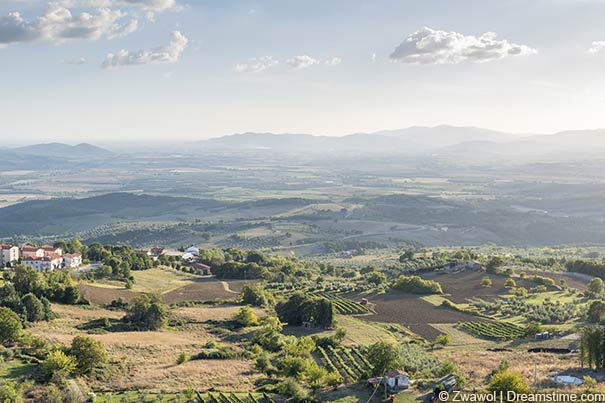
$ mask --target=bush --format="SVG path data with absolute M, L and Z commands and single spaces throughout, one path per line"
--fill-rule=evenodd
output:
M 108 355 L 101 342 L 91 338 L 91 337 L 77 336 L 72 341 L 70 352 L 76 361 L 78 370 L 82 373 L 89 373 L 95 368 L 105 364 L 108 360 Z
M 0 402 L 5 403 L 21 403 L 24 401 L 20 391 L 17 385 L 13 381 L 5 384 L 0 387 Z
M 425 280 L 418 276 L 401 276 L 391 285 L 394 289 L 408 293 L 417 294 L 439 294 L 443 293 L 442 289 L 439 283 L 435 281 L 429 280 Z
M 531 390 L 523 378 L 520 374 L 507 369 L 496 373 L 495 375 L 491 377 L 490 382 L 488 387 L 488 391 L 500 393 L 501 392 L 505 394 L 509 391 L 512 391 L 520 394 L 523 393 L 527 393 Z
M 259 319 L 255 313 L 250 307 L 244 306 L 233 316 L 233 319 L 239 327 L 246 327 L 255 326 L 259 324 Z
M 4 307 L 0 307 L 0 343 L 12 342 L 16 341 L 21 336 L 23 327 L 21 321 L 17 315 L 17 314 L 8 308 Z
M 178 357 L 176 363 L 177 361 L 177 365 L 179 365 L 183 364 L 188 361 L 189 361 L 190 357 L 186 352 L 181 352 Z
M 295 403 L 306 402 L 309 398 L 309 391 L 302 387 L 299 382 L 292 378 L 287 378 L 276 386 L 276 390 L 279 394 L 288 398 Z
M 62 350 L 56 350 L 49 353 L 47 357 L 42 364 L 42 371 L 46 374 L 48 378 L 53 378 L 58 377 L 63 378 L 69 375 L 75 371 L 77 367 L 76 362 L 73 357 L 66 355 Z

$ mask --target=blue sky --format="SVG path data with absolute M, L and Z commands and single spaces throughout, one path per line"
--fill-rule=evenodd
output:
M 39 141 L 84 141 L 201 139 L 230 133 L 250 131 L 295 132 L 336 135 L 420 125 L 471 125 L 516 132 L 555 132 L 560 130 L 605 127 L 605 41 L 603 22 L 605 2 L 597 0 L 428 0 L 416 1 L 394 0 L 251 1 L 231 0 L 58 0 L 53 3 L 35 0 L 5 0 L 0 3 L 0 137 L 5 144 Z

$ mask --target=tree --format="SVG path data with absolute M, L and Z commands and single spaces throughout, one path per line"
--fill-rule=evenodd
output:
M 250 307 L 244 306 L 233 316 L 233 319 L 239 327 L 247 327 L 254 326 L 258 325 L 259 321 L 258 317 L 254 311 Z
M 502 257 L 498 256 L 492 256 L 488 261 L 486 265 L 486 271 L 489 273 L 499 274 L 501 266 L 504 264 L 504 260 Z
M 322 385 L 325 381 L 326 376 L 328 375 L 328 371 L 325 368 L 321 367 L 315 363 L 312 363 L 308 369 L 306 374 L 308 383 L 313 391 L 315 392 L 320 389 Z
M 13 342 L 19 339 L 21 335 L 23 329 L 21 321 L 16 313 L 6 307 L 0 307 L 0 342 L 2 343 Z
M 407 250 L 402 254 L 401 254 L 399 258 L 399 262 L 403 263 L 404 262 L 413 259 L 414 255 L 414 251 L 412 250 Z
M 369 347 L 367 353 L 367 359 L 373 367 L 372 372 L 372 376 L 382 376 L 389 370 L 397 369 L 401 365 L 399 351 L 395 345 L 382 341 L 374 344 Z
M 75 371 L 77 367 L 76 360 L 72 357 L 66 355 L 63 351 L 59 350 L 55 350 L 50 352 L 42 364 L 42 369 L 45 374 L 50 378 L 54 378 L 56 377 L 63 378 L 69 375 Z
M 516 283 L 514 279 L 510 278 L 509 278 L 505 281 L 504 286 L 506 288 L 512 288 L 516 287 Z
M 527 393 L 531 390 L 521 375 L 517 372 L 509 370 L 504 370 L 493 375 L 488 386 L 489 391 L 498 393 L 502 392 L 505 396 L 508 391 L 512 391 L 521 394 Z
M 21 393 L 18 386 L 14 382 L 10 382 L 5 384 L 0 387 L 0 402 L 5 403 L 21 403 L 24 401 Z
M 594 300 L 590 305 L 587 314 L 587 318 L 589 322 L 594 323 L 601 323 L 605 318 L 605 303 L 600 300 Z
M 588 287 L 588 291 L 596 295 L 598 295 L 602 294 L 605 290 L 605 286 L 602 279 L 598 278 L 594 278 L 589 282 Z
M 93 369 L 105 364 L 108 360 L 108 355 L 102 343 L 90 337 L 80 336 L 76 336 L 72 341 L 70 352 L 71 355 L 75 358 L 79 372 L 84 373 L 90 373 Z
M 326 384 L 331 387 L 335 390 L 339 387 L 338 386 L 342 384 L 343 380 L 342 376 L 337 372 L 331 372 L 326 375 L 325 380 Z
M 133 306 L 128 315 L 129 320 L 136 326 L 144 330 L 158 330 L 163 328 L 166 326 L 167 318 L 167 314 L 157 295 L 153 294 L 144 294 L 135 298 Z
M 32 322 L 37 322 L 45 319 L 45 310 L 44 306 L 40 300 L 32 293 L 28 293 L 21 299 L 21 303 L 24 307 L 27 321 Z
M 387 278 L 385 274 L 384 273 L 373 271 L 375 272 L 371 272 L 367 277 L 368 284 L 372 284 L 376 286 L 381 285 L 387 282 Z
M 443 347 L 451 343 L 451 336 L 450 336 L 446 334 L 441 334 L 443 335 L 439 335 L 435 340 L 433 344 L 433 346 L 437 346 L 438 345 Z
M 532 337 L 536 334 L 541 333 L 543 330 L 542 325 L 538 322 L 534 322 L 529 323 L 525 328 L 524 331 L 524 335 L 527 337 Z
M 486 276 L 484 277 L 483 277 L 480 283 L 481 286 L 487 288 L 487 287 L 491 287 L 493 283 L 490 277 Z

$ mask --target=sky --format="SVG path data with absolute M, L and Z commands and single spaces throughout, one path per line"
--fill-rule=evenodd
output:
M 158 141 L 195 140 L 242 132 L 304 133 L 334 135 L 443 124 L 481 127 L 517 133 L 551 133 L 564 130 L 605 127 L 605 32 L 605 0 L 251 0 L 1 0 L 0 5 L 0 146 L 28 142 L 53 142 Z

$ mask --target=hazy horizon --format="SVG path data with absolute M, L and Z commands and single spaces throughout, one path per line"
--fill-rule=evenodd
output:
M 445 123 L 457 126 L 474 126 L 515 133 L 546 133 L 605 126 L 602 111 L 605 105 L 605 36 L 599 16 L 605 13 L 605 3 L 591 0 L 577 1 L 549 0 L 529 3 L 519 0 L 504 2 L 474 0 L 462 3 L 387 1 L 377 4 L 359 0 L 296 4 L 267 0 L 222 2 L 174 0 L 64 0 L 52 3 L 40 0 L 10 0 L 0 3 L 0 54 L 4 73 L 0 80 L 5 96 L 0 102 L 0 134 L 5 144 L 16 140 L 19 144 L 51 141 L 100 143 L 117 140 L 201 139 L 243 132 L 279 132 L 339 135 L 413 126 L 435 126 Z

